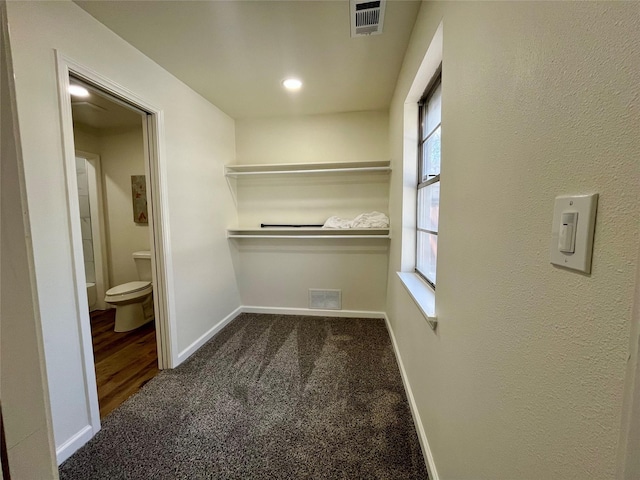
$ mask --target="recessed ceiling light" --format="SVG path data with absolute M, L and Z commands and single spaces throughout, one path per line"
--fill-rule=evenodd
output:
M 69 86 L 69 91 L 70 95 L 77 97 L 86 97 L 90 96 L 90 95 L 89 91 L 85 88 L 81 86 L 73 84 Z
M 299 79 L 293 78 L 287 78 L 289 79 L 285 79 L 282 83 L 285 88 L 289 90 L 295 91 L 300 89 L 302 85 L 302 83 Z

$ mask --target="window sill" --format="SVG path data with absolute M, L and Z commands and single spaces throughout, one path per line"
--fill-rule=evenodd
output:
M 423 281 L 417 274 L 410 272 L 397 272 L 397 274 L 404 286 L 423 314 L 432 329 L 435 330 L 437 326 L 437 318 L 435 314 L 435 291 Z

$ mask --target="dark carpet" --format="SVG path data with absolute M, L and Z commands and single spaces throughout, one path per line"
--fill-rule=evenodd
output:
M 61 479 L 352 479 L 427 479 L 427 473 L 388 333 L 383 320 L 241 314 L 179 368 L 163 371 L 106 418 L 99 434 L 59 467 Z

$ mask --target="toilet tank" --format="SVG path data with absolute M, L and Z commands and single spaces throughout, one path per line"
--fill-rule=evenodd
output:
M 151 256 L 151 251 L 139 251 L 132 254 L 135 264 L 139 280 L 144 281 L 152 281 Z

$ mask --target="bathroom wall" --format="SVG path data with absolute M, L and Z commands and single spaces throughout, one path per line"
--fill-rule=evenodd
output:
M 244 305 L 274 308 L 304 309 L 308 307 L 308 289 L 342 289 L 342 310 L 383 312 L 385 308 L 386 277 L 388 256 L 388 240 L 274 240 L 244 239 L 232 241 L 237 279 Z M 388 113 L 375 111 L 291 117 L 241 119 L 236 121 L 236 138 L 237 164 L 283 163 L 342 162 L 388 160 Z M 239 226 L 258 228 L 261 223 L 322 223 L 333 214 L 349 219 L 366 211 L 388 212 L 388 175 L 373 174 L 261 176 L 231 180 L 230 185 L 237 197 Z
M 132 256 L 132 252 L 150 249 L 149 225 L 137 224 L 133 221 L 133 213 L 131 193 L 131 175 L 145 175 L 145 164 L 142 127 L 124 128 L 109 128 L 99 129 L 76 123 L 74 127 L 74 138 L 77 150 L 94 153 L 100 156 L 105 220 L 107 251 L 107 264 L 110 287 L 136 280 L 137 274 Z
M 100 130 L 87 125 L 74 122 L 73 128 L 74 136 L 74 142 L 76 150 L 91 153 L 96 153 L 100 149 L 98 136 Z
M 16 95 L 33 250 L 37 303 L 40 308 L 56 447 L 59 459 L 65 458 L 92 435 L 79 328 L 80 314 L 76 307 L 64 165 L 54 49 L 117 83 L 163 111 L 162 159 L 166 185 L 168 235 L 172 262 L 166 266 L 170 274 L 170 314 L 175 326 L 176 345 L 171 356 L 176 363 L 188 356 L 189 349 L 238 308 L 240 301 L 225 229 L 237 221 L 233 198 L 221 173 L 225 164 L 233 162 L 235 154 L 234 121 L 71 2 L 56 2 L 8 2 L 7 7 L 16 81 Z
M 394 174 L 391 189 L 392 238 L 387 311 L 440 479 L 616 479 L 616 456 L 621 428 L 624 381 L 630 350 L 630 328 L 640 240 L 640 114 L 638 102 L 640 95 L 640 4 L 633 2 L 424 2 L 418 17 L 390 109 L 390 143 L 394 172 L 401 170 L 404 138 L 403 112 L 405 98 L 438 25 L 443 23 L 442 108 L 442 176 L 436 298 L 437 329 L 434 333 L 395 275 L 401 265 L 403 180 Z M 599 192 L 592 274 L 584 275 L 552 266 L 548 260 L 554 199 L 557 195 Z
M 145 175 L 143 140 L 143 133 L 141 128 L 107 129 L 100 131 L 99 139 L 103 184 L 105 213 L 106 218 L 108 266 L 110 286 L 120 285 L 137 279 L 137 274 L 131 254 L 136 251 L 150 249 L 149 225 L 137 224 L 133 221 L 133 213 L 131 183 L 131 175 Z

